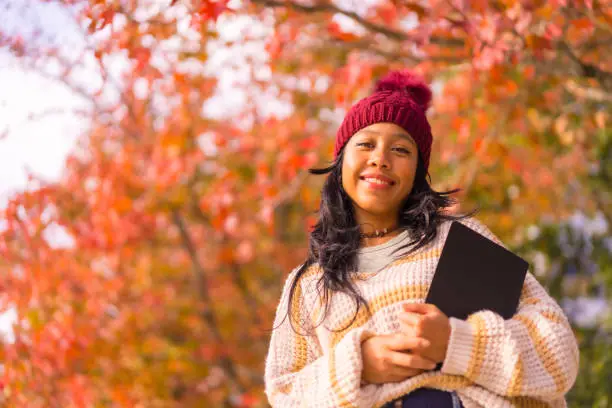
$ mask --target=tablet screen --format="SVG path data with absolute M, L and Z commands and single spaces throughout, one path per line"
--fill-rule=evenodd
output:
M 529 264 L 520 257 L 459 222 L 453 222 L 446 241 L 425 302 L 434 304 L 449 317 L 465 319 L 472 313 L 482 310 L 492 310 L 506 319 L 512 318 L 516 310 Z

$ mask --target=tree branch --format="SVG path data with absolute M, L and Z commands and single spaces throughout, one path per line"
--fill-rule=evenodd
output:
M 585 98 L 591 100 L 599 102 L 612 102 L 612 94 L 596 88 L 586 87 L 581 86 L 573 80 L 569 80 L 564 84 L 564 88 L 573 95 Z
M 608 88 L 608 82 L 612 83 L 612 73 L 604 70 L 592 64 L 587 63 L 581 60 L 574 52 L 566 42 L 560 40 L 559 47 L 565 54 L 569 56 L 571 60 L 575 62 L 580 68 L 583 76 L 589 78 L 593 78 L 599 80 L 604 88 Z
M 197 287 L 202 298 L 206 304 L 206 308 L 202 313 L 202 317 L 209 326 L 215 342 L 220 344 L 224 343 L 216 317 L 212 311 L 212 304 L 207 285 L 204 278 L 205 274 L 204 270 L 198 258 L 195 246 L 182 217 L 177 210 L 173 210 L 172 215 L 174 223 L 179 229 L 183 246 L 188 253 L 192 261 L 194 274 Z M 221 365 L 227 373 L 234 386 L 242 393 L 244 389 L 238 378 L 237 370 L 232 360 L 225 356 L 221 356 Z
M 478 157 L 470 152 L 464 166 L 464 172 L 457 172 L 456 181 L 451 185 L 453 189 L 456 186 L 461 185 L 462 192 L 467 195 L 473 184 L 476 178 L 480 164 Z M 500 110 L 500 114 L 496 123 L 491 129 L 482 136 L 482 144 L 480 149 L 487 149 L 490 142 L 497 137 L 501 129 L 506 122 L 509 116 L 509 109 Z
M 289 1 L 273 0 L 251 0 L 255 4 L 259 4 L 269 8 L 286 7 L 305 13 L 315 13 L 324 12 L 337 13 L 345 16 L 351 19 L 370 31 L 382 34 L 391 39 L 398 41 L 407 41 L 412 39 L 406 33 L 394 30 L 367 20 L 355 12 L 343 9 L 331 3 L 324 3 L 312 5 L 304 5 Z M 463 41 L 459 39 L 435 37 L 431 37 L 429 42 L 434 44 L 459 47 L 464 45 Z
M 371 40 L 364 39 L 356 41 L 346 42 L 339 40 L 333 42 L 334 46 L 345 49 L 356 49 L 376 57 L 376 56 L 381 57 L 389 61 L 404 62 L 411 64 L 417 64 L 423 61 L 424 58 L 400 51 L 395 52 L 382 49 L 374 46 Z M 428 56 L 426 61 L 433 62 L 438 62 L 452 64 L 456 64 L 461 62 L 465 59 L 458 56 L 437 56 Z M 330 47 L 328 43 L 326 47 Z
M 283 204 L 288 201 L 296 195 L 299 191 L 302 186 L 308 175 L 308 171 L 304 170 L 295 177 L 292 181 L 287 188 L 280 192 L 277 196 L 272 199 L 271 203 L 271 207 L 275 208 Z

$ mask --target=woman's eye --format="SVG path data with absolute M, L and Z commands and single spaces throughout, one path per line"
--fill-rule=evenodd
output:
M 410 154 L 410 150 L 409 150 L 405 148 L 397 147 L 399 148 L 395 148 L 395 150 L 403 154 Z
M 373 146 L 372 143 L 366 142 L 361 142 L 356 144 L 357 147 L 371 147 Z
M 374 144 L 370 142 L 359 142 L 355 144 L 358 147 L 368 148 L 369 149 L 374 147 Z M 392 150 L 396 151 L 402 154 L 406 154 L 407 155 L 411 153 L 412 152 L 408 149 L 403 147 L 394 147 Z

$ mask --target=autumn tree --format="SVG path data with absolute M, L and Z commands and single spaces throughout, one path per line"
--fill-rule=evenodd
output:
M 51 183 L 34 179 L 32 188 L 11 198 L 2 215 L 7 227 L 0 231 L 1 309 L 17 311 L 14 338 L 2 347 L 4 403 L 14 407 L 123 406 L 267 406 L 263 392 L 263 362 L 282 281 L 290 269 L 304 260 L 308 227 L 313 223 L 322 179 L 305 176 L 309 167 L 325 165 L 331 158 L 334 133 L 350 103 L 369 93 L 373 80 L 390 69 L 409 67 L 429 78 L 436 93 L 430 118 L 435 136 L 431 175 L 437 188 L 461 187 L 462 208 L 480 207 L 479 217 L 516 250 L 531 260 L 539 277 L 560 301 L 611 297 L 610 242 L 604 238 L 612 221 L 610 209 L 612 70 L 612 8 L 604 1 L 378 1 L 358 2 L 254 0 L 248 2 L 208 1 L 129 1 L 65 0 L 55 2 L 73 15 L 84 45 L 78 55 L 0 30 L 0 43 L 27 69 L 61 83 L 90 102 L 89 127 L 66 162 L 64 176 Z M 574 321 L 582 348 L 583 370 L 569 399 L 583 406 L 604 406 L 611 400 L 605 382 L 609 375 L 610 325 L 584 327 Z M 74 73 L 84 66 L 94 67 L 100 83 L 84 85 Z M 71 238 L 71 244 L 58 247 L 48 233 L 58 229 Z M 561 238 L 567 233 L 580 235 L 569 251 Z

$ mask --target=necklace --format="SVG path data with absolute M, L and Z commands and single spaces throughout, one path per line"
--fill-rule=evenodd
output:
M 375 230 L 375 232 L 371 233 L 360 233 L 360 238 L 379 238 L 384 236 L 395 231 L 400 227 L 396 225 L 397 226 L 395 226 L 391 228 L 385 228 L 381 230 Z

